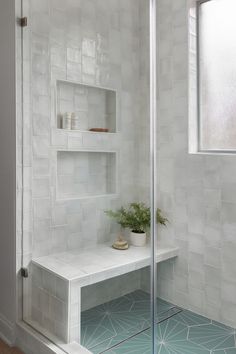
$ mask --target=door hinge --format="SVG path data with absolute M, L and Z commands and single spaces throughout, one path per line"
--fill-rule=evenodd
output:
M 28 270 L 27 268 L 21 268 L 21 276 L 25 278 L 28 278 L 29 275 Z
M 27 17 L 23 17 L 19 19 L 19 23 L 21 27 L 26 27 L 28 23 L 28 21 Z

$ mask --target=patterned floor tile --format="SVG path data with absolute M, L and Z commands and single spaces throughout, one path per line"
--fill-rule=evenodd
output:
M 86 311 L 82 312 L 81 316 L 82 326 L 81 335 L 82 341 L 82 345 L 89 349 L 96 349 L 94 347 L 107 348 L 109 342 L 115 343 L 120 342 L 120 338 L 125 339 L 130 338 L 130 331 L 133 334 L 137 333 L 146 328 L 150 327 L 151 323 L 150 312 L 150 295 L 141 290 L 137 290 L 120 298 L 111 301 Z M 175 312 L 175 307 L 171 304 L 163 300 L 157 299 L 158 322 L 164 320 L 166 316 L 171 317 Z M 104 330 L 104 336 L 101 334 Z
M 151 354 L 151 339 L 150 330 L 146 332 L 142 333 L 126 341 L 120 345 L 106 352 L 108 354 Z
M 90 348 L 92 348 L 98 344 L 106 340 L 111 338 L 117 334 L 112 330 L 107 329 L 109 328 L 103 327 L 101 324 L 100 326 L 94 325 L 89 325 L 91 326 L 86 326 L 86 327 L 82 332 L 81 340 L 84 346 L 85 346 L 89 349 Z
M 139 302 L 150 301 L 150 294 L 148 294 L 148 293 L 141 290 L 137 290 L 124 296 L 126 298 L 133 302 Z
M 187 339 L 188 335 L 188 326 L 180 322 L 175 320 L 175 316 L 173 318 L 163 322 L 157 326 L 157 335 L 158 353 L 161 354 L 175 353 L 188 354 L 192 353 L 193 354 L 209 354 L 209 351 L 201 347 L 197 344 L 192 342 Z
M 95 354 L 105 353 L 110 354 L 151 354 L 150 304 L 150 296 L 142 291 L 137 291 L 82 313 L 82 344 L 89 349 Z M 157 350 L 158 354 L 236 354 L 236 346 L 235 342 L 236 334 L 235 330 L 222 324 L 212 321 L 207 318 L 186 310 L 181 311 L 175 306 L 157 298 L 158 312 L 158 317 L 159 322 L 156 326 Z
M 147 323 L 139 324 L 138 326 L 131 329 L 122 333 L 118 334 L 115 336 L 95 346 L 91 349 L 93 354 L 98 354 L 102 353 L 107 350 L 116 346 L 121 343 L 126 341 L 129 338 L 131 338 L 137 335 L 137 334 L 150 328 L 149 325 L 149 323 L 145 322 Z
M 236 354 L 236 348 L 230 348 L 225 350 L 225 354 Z M 216 353 L 218 352 L 214 352 L 212 353 Z
M 150 295 L 142 290 L 138 290 L 131 293 L 93 308 L 89 310 L 82 312 L 81 316 L 82 328 L 81 333 L 82 345 L 89 349 L 93 348 L 98 345 L 102 347 L 104 343 L 107 343 L 110 339 L 113 342 L 117 342 L 119 337 L 128 338 L 128 331 L 133 332 L 135 329 L 137 334 L 142 329 L 150 327 L 151 322 L 150 315 Z M 160 315 L 160 319 L 163 320 L 166 312 L 173 309 L 173 305 L 165 301 L 158 299 L 157 304 L 158 314 Z M 104 332 L 104 336 L 102 335 L 102 331 Z M 91 336 L 94 338 L 91 340 Z
M 160 314 L 161 313 L 169 310 L 173 308 L 174 307 L 175 307 L 174 305 L 161 299 L 157 298 L 156 302 L 157 312 L 158 313 Z
M 99 324 L 106 318 L 108 318 L 113 315 L 126 313 L 130 311 L 132 307 L 133 303 L 132 301 L 127 298 L 123 297 L 117 299 L 95 307 L 89 310 L 85 311 L 83 311 L 81 315 L 82 317 L 82 326 L 85 326 L 91 324 L 99 323 Z
M 144 300 L 142 302 L 141 299 L 140 292 L 136 292 L 131 294 L 98 306 L 92 309 L 82 312 L 81 316 L 82 326 L 81 335 L 82 341 L 82 345 L 89 349 L 93 348 L 95 345 L 99 345 L 103 342 L 118 336 L 134 328 L 138 327 L 143 329 L 149 326 L 147 322 L 150 316 L 150 309 L 148 312 L 148 303 L 146 293 L 142 292 Z M 140 304 L 136 310 L 134 304 Z M 95 339 L 90 340 L 90 335 Z M 104 336 L 102 336 L 102 331 L 104 331 Z
M 191 341 L 195 343 L 200 344 L 206 348 L 211 350 L 231 348 L 235 346 L 235 331 L 231 328 L 218 324 L 213 323 L 199 326 L 194 326 L 189 328 L 189 337 L 188 337 Z
M 157 332 L 158 346 L 157 350 L 158 354 L 210 354 L 210 351 L 202 348 L 198 345 L 187 340 L 187 336 L 188 328 L 184 325 L 171 319 L 166 321 L 167 323 L 163 323 L 157 326 Z M 132 338 L 106 352 L 108 354 L 140 354 L 142 353 L 151 354 L 151 334 L 149 329 L 143 333 Z
M 200 325 L 207 324 L 212 323 L 210 322 L 212 321 L 207 318 L 194 313 L 186 310 L 178 314 L 175 319 L 184 324 L 188 326 Z
M 130 338 L 135 336 L 139 333 L 144 331 L 145 330 L 150 329 L 150 321 L 146 321 L 144 322 L 140 322 L 137 327 L 133 327 L 133 328 L 127 331 L 126 331 L 106 340 L 99 344 L 91 348 L 94 354 L 98 354 L 107 350 Z M 160 319 L 162 318 L 163 320 L 167 318 L 167 316 L 170 317 L 174 316 L 179 309 L 174 309 L 172 308 L 164 314 L 165 313 L 162 314 L 163 318 L 160 315 Z
M 212 354 L 236 354 L 236 348 L 228 348 L 228 349 L 212 351 Z

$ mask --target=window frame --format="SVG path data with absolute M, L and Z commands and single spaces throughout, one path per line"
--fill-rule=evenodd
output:
M 226 154 L 236 154 L 236 148 L 234 149 L 203 149 L 201 146 L 201 130 L 202 132 L 201 125 L 202 122 L 201 117 L 201 83 L 200 85 L 201 79 L 201 75 L 200 54 L 200 20 L 201 22 L 200 13 L 200 9 L 201 5 L 207 2 L 214 1 L 212 0 L 196 0 L 196 69 L 197 73 L 196 77 L 197 83 L 196 81 L 197 87 L 196 97 L 197 101 L 197 150 L 199 153 Z

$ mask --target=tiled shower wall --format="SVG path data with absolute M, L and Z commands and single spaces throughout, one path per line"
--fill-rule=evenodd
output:
M 138 187 L 139 171 L 148 174 L 148 170 L 138 163 L 141 143 L 147 146 L 148 142 L 141 141 L 140 130 L 140 117 L 148 121 L 148 117 L 142 114 L 149 95 L 144 96 L 140 104 L 144 75 L 141 70 L 141 59 L 148 57 L 148 52 L 142 52 L 145 45 L 140 39 L 140 32 L 147 30 L 147 26 L 140 26 L 140 12 L 139 3 L 135 0 L 69 0 L 65 1 L 53 0 L 29 1 L 24 1 L 24 13 L 29 15 L 29 27 L 24 30 L 24 162 L 24 183 L 25 187 L 24 200 L 24 251 L 29 255 L 28 259 L 73 248 L 92 246 L 99 242 L 110 241 L 117 236 L 118 229 L 115 223 L 111 222 L 104 213 L 104 209 L 115 208 L 120 205 L 139 199 Z M 118 133 L 109 135 L 78 132 L 66 132 L 57 129 L 57 122 L 55 102 L 56 79 L 76 81 L 90 85 L 96 85 L 118 90 Z M 117 193 L 117 197 L 111 197 L 67 200 L 59 201 L 56 188 L 57 172 L 57 150 L 68 151 L 86 149 L 105 151 L 117 151 Z M 148 1 L 140 1 L 148 6 Z M 148 37 L 143 35 L 143 40 Z
M 176 245 L 180 247 L 180 255 L 175 263 L 171 262 L 164 263 L 159 266 L 159 278 L 158 289 L 162 297 L 184 307 L 236 327 L 236 185 L 235 181 L 236 169 L 236 156 L 211 154 L 207 155 L 193 154 L 188 154 L 188 37 L 187 10 L 188 2 L 184 0 L 158 0 L 158 31 L 159 48 L 158 52 L 159 72 L 159 89 L 158 104 L 159 108 L 158 127 L 158 143 L 159 165 L 158 172 L 160 207 L 167 211 L 170 222 L 167 228 L 161 230 L 161 242 L 165 244 Z

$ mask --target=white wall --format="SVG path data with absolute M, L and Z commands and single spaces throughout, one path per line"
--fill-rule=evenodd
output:
M 15 225 L 15 168 L 16 164 L 15 151 L 15 115 L 16 100 L 15 93 L 15 0 L 8 0 L 6 1 L 1 1 L 0 8 L 0 44 L 1 48 L 0 53 L 0 120 L 1 124 L 0 131 L 0 161 L 1 165 L 0 172 L 0 336 L 5 337 L 10 341 L 12 340 L 12 333 L 11 329 L 15 320 Z
M 158 163 L 159 203 L 161 208 L 168 212 L 170 223 L 167 228 L 162 228 L 161 237 L 161 243 L 174 244 L 180 246 L 180 255 L 177 261 L 164 263 L 159 267 L 159 284 L 158 288 L 162 297 L 184 307 L 205 315 L 211 318 L 236 327 L 236 195 L 236 155 L 201 155 L 188 153 L 188 37 L 187 14 L 187 0 L 158 0 L 159 74 L 158 85 L 159 89 L 158 102 L 159 111 L 158 122 Z

